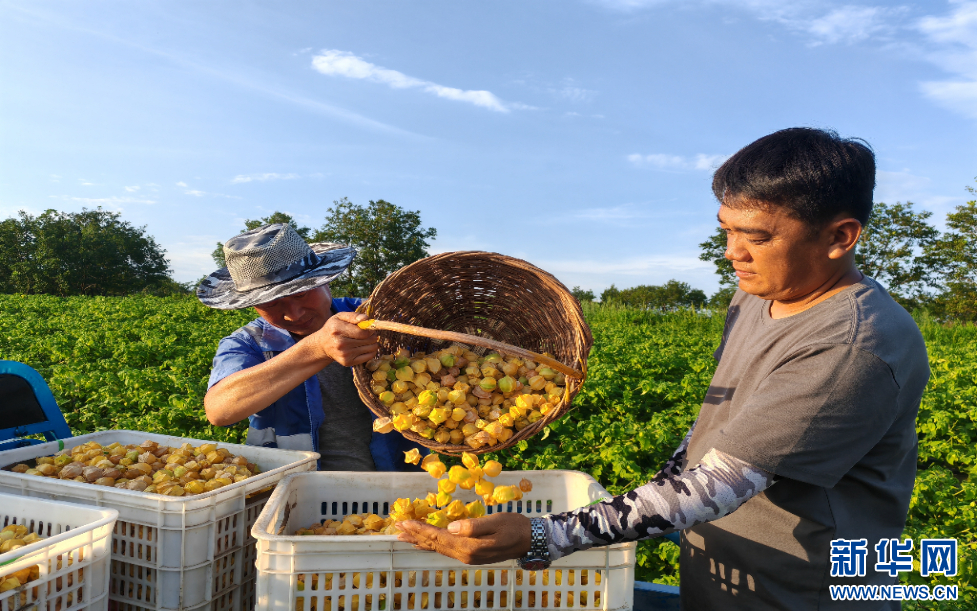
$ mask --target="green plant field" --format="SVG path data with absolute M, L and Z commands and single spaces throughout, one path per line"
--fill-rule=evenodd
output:
M 254 317 L 253 312 L 222 312 L 206 308 L 191 298 L 60 298 L 41 296 L 0 295 L 0 358 L 25 362 L 39 371 L 49 383 L 71 427 L 78 433 L 115 428 L 182 434 L 231 442 L 243 441 L 244 425 L 228 428 L 209 426 L 201 408 L 212 357 L 219 339 Z M 650 480 L 679 442 L 695 418 L 715 366 L 712 356 L 723 328 L 723 317 L 685 312 L 662 314 L 623 308 L 589 306 L 584 310 L 595 337 L 586 383 L 569 414 L 538 437 L 501 457 L 510 467 L 575 469 L 590 473 L 615 494 Z M 977 366 L 977 326 L 946 326 L 924 319 L 919 321 L 927 342 L 933 374 L 922 404 L 917 430 L 920 442 L 919 473 L 905 536 L 914 538 L 917 551 L 920 537 L 959 539 L 958 577 L 921 579 L 917 571 L 903 575 L 905 581 L 930 584 L 951 583 L 961 586 L 958 603 L 903 605 L 907 609 L 971 609 L 977 606 Z M 667 541 L 641 542 L 638 557 L 638 579 L 677 584 L 677 547 Z

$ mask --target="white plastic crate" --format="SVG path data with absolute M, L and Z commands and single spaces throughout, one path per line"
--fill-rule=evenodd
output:
M 0 611 L 15 611 L 23 609 L 36 609 L 40 611 L 73 611 L 83 609 L 98 611 L 107 609 L 108 602 L 110 543 L 113 528 L 119 513 L 112 509 L 101 509 L 73 504 L 12 496 L 0 494 L 0 528 L 19 523 L 43 538 L 39 541 L 0 555 L 0 578 L 36 567 L 39 574 L 37 578 L 19 587 L 0 594 Z
M 429 474 L 323 472 L 288 476 L 276 489 L 252 531 L 258 542 L 257 607 L 263 611 L 333 611 L 468 610 L 524 609 L 627 610 L 632 608 L 636 543 L 625 543 L 582 551 L 553 562 L 549 570 L 536 572 L 521 571 L 515 561 L 472 567 L 432 552 L 420 551 L 392 536 L 293 536 L 297 529 L 353 513 L 371 512 L 385 517 L 397 497 L 422 498 L 437 487 Z M 590 475 L 572 471 L 509 471 L 492 480 L 499 485 L 516 484 L 524 477 L 533 482 L 533 490 L 517 501 L 489 508 L 489 512 L 516 511 L 531 516 L 573 509 L 610 496 Z M 472 491 L 459 491 L 454 496 L 466 502 L 478 499 Z
M 267 490 L 287 475 L 316 469 L 317 453 L 219 443 L 233 454 L 243 456 L 260 467 L 263 472 L 246 480 L 208 493 L 182 497 L 172 497 L 27 475 L 0 470 L 0 491 L 25 496 L 64 500 L 116 509 L 119 513 L 113 536 L 110 588 L 111 605 L 116 611 L 209 609 L 213 611 L 246 611 L 253 608 L 254 541 L 249 532 L 269 496 Z M 178 446 L 186 442 L 199 445 L 209 441 L 132 431 L 112 430 L 0 452 L 0 468 L 54 453 L 62 446 L 70 448 L 93 440 L 105 446 L 112 443 L 137 444 L 150 439 L 166 446 Z

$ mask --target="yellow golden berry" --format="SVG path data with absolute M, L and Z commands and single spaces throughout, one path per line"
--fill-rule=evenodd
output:
M 452 521 L 462 519 L 467 517 L 467 510 L 465 504 L 459 500 L 454 500 L 448 504 L 444 511 L 447 518 Z
M 373 431 L 379 433 L 384 434 L 388 433 L 392 431 L 394 427 L 392 420 L 388 417 L 377 418 L 377 419 L 373 421 Z
M 395 398 L 395 394 L 390 391 L 385 391 L 378 396 L 379 400 L 386 405 L 390 405 L 394 402 Z
M 408 383 L 408 382 L 399 379 L 391 384 L 391 389 L 394 393 L 399 395 L 405 393 L 410 389 Z
M 477 456 L 468 452 L 463 452 L 462 457 L 462 462 L 465 467 L 471 469 L 475 468 L 479 466 L 479 460 Z
M 427 515 L 426 518 L 427 523 L 438 528 L 446 528 L 450 521 L 443 511 L 436 511 Z
M 434 440 L 439 443 L 444 444 L 448 443 L 450 440 L 450 431 L 442 427 L 437 430 L 434 437 Z
M 492 460 L 487 460 L 483 467 L 483 470 L 486 476 L 491 477 L 497 477 L 501 473 L 502 469 L 502 465 L 498 461 Z
M 533 486 L 530 480 L 524 478 L 519 481 L 519 487 L 522 492 L 529 492 L 533 490 Z
M 448 475 L 450 481 L 459 484 L 468 480 L 472 477 L 466 468 L 456 465 L 450 468 Z
M 395 429 L 399 431 L 403 431 L 409 429 L 413 423 L 413 419 L 410 415 L 406 414 L 400 414 L 395 416 L 392 422 Z
M 484 504 L 480 501 L 474 501 L 467 504 L 466 507 L 466 511 L 469 518 L 478 518 L 482 517 L 486 515 L 486 509 Z
M 540 390 L 544 387 L 546 383 L 546 379 L 539 375 L 537 375 L 529 379 L 529 387 L 533 390 Z
M 440 492 L 437 495 L 437 507 L 443 507 L 447 505 L 452 501 L 452 497 L 450 493 Z
M 420 406 L 431 407 L 437 404 L 437 395 L 430 391 L 424 390 L 417 396 L 418 402 Z
M 450 494 L 454 492 L 457 486 L 457 484 L 448 479 L 442 479 L 438 481 L 438 491 Z
M 413 464 L 417 465 L 421 458 L 419 450 L 417 448 L 413 448 L 410 450 L 405 452 L 405 463 Z
M 496 486 L 492 496 L 494 504 L 503 504 L 516 499 L 516 486 Z
M 437 374 L 441 369 L 443 365 L 439 359 L 431 357 L 425 358 L 425 362 L 427 366 L 427 371 L 433 374 Z
M 427 371 L 427 366 L 426 362 L 422 359 L 417 359 L 410 362 L 410 366 L 414 371 L 417 374 L 423 373 Z
M 484 496 L 489 495 L 493 493 L 495 487 L 493 483 L 487 480 L 482 480 L 477 482 L 475 489 L 476 494 L 480 496 Z
M 464 440 L 464 435 L 461 429 L 456 429 L 451 431 L 451 440 L 450 438 L 451 443 L 457 445 L 461 445 Z

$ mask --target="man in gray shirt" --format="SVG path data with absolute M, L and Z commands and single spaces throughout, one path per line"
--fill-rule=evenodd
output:
M 740 287 L 730 306 L 722 340 L 715 354 L 719 363 L 696 422 L 663 470 L 650 483 L 613 499 L 567 513 L 538 518 L 502 513 L 484 519 L 456 522 L 445 532 L 416 523 L 407 524 L 402 539 L 476 565 L 513 558 L 537 567 L 577 550 L 622 541 L 654 537 L 681 530 L 681 596 L 683 609 L 897 609 L 900 603 L 832 601 L 828 585 L 891 584 L 897 579 L 875 569 L 877 541 L 901 537 L 914 484 L 917 446 L 914 422 L 930 370 L 922 337 L 912 318 L 874 280 L 864 277 L 854 266 L 855 245 L 871 211 L 875 169 L 874 155 L 864 143 L 821 130 L 794 128 L 768 135 L 740 150 L 715 172 L 713 190 L 720 203 L 719 222 L 728 235 L 726 256 L 736 269 Z M 837 539 L 866 539 L 866 572 L 854 577 L 831 576 L 831 541 Z

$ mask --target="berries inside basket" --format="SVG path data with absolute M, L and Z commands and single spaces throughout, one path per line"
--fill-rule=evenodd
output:
M 380 324 L 380 359 L 354 368 L 354 381 L 365 404 L 381 418 L 377 426 L 400 430 L 405 436 L 440 453 L 458 455 L 465 451 L 479 453 L 504 449 L 534 435 L 567 411 L 585 379 L 587 357 L 594 341 L 579 304 L 566 287 L 548 273 L 522 260 L 488 252 L 452 252 L 425 258 L 395 272 L 378 285 L 360 311 L 379 321 L 425 328 L 408 332 L 384 329 Z M 473 336 L 469 342 L 458 342 L 459 334 Z

